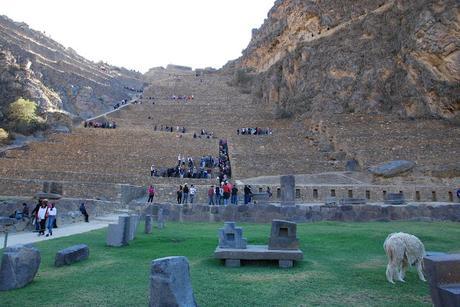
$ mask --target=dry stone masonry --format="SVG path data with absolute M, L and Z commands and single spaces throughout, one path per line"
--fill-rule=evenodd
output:
M 432 301 L 435 307 L 453 307 L 460 306 L 460 254 L 437 254 L 433 255 L 427 255 L 424 259 L 424 269 L 429 282 Z
M 237 267 L 241 266 L 241 261 L 268 260 L 277 260 L 280 268 L 289 268 L 293 266 L 295 260 L 303 260 L 303 253 L 299 248 L 299 243 L 296 234 L 296 224 L 288 221 L 274 220 L 272 223 L 272 228 L 268 246 L 266 245 L 246 245 L 246 241 L 240 248 L 235 247 L 233 234 L 235 233 L 234 228 L 234 222 L 226 222 L 223 229 L 219 233 L 219 244 L 214 252 L 214 258 L 225 260 L 225 266 L 230 267 Z M 223 234 L 231 234 L 229 243 L 226 237 L 222 238 Z
M 0 271 L 0 291 L 3 291 L 21 288 L 32 282 L 39 268 L 41 260 L 40 252 L 34 247 L 22 245 L 15 245 L 15 246 L 4 248 Z
M 247 245 L 247 240 L 243 236 L 243 229 L 240 227 L 236 227 L 235 222 L 225 222 L 223 228 L 219 229 L 219 248 L 226 248 L 245 249 Z
M 189 264 L 187 258 L 182 256 L 172 257 L 160 258 L 152 261 L 150 275 L 150 293 L 149 306 L 152 307 L 174 306 L 179 307 L 192 307 L 197 306 L 194 295 L 191 283 Z
M 89 247 L 85 244 L 79 244 L 64 249 L 57 252 L 55 258 L 55 266 L 58 267 L 66 265 L 69 265 L 79 261 L 86 260 L 89 256 Z

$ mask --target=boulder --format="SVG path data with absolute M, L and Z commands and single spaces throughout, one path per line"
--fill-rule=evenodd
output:
M 359 162 L 357 160 L 353 159 L 352 160 L 348 160 L 345 167 L 346 171 L 359 171 L 360 167 Z
M 406 160 L 396 160 L 388 162 L 372 167 L 370 167 L 369 170 L 371 173 L 377 176 L 390 177 L 396 176 L 400 174 L 408 171 L 415 167 L 415 162 Z
M 30 246 L 20 245 L 16 245 L 11 247 L 7 247 L 4 251 L 0 268 L 0 291 L 4 291 L 14 289 L 21 288 L 32 282 L 39 268 L 41 258 L 39 250 Z
M 78 244 L 80 245 L 75 245 L 64 249 L 57 252 L 55 258 L 55 266 L 58 267 L 65 265 L 69 265 L 73 263 L 81 261 L 87 259 L 89 256 L 89 247 L 85 244 Z
M 149 306 L 153 307 L 168 306 L 185 306 L 190 307 L 197 306 L 192 288 L 189 270 L 189 264 L 187 258 L 182 256 L 176 256 L 174 257 L 167 257 L 153 260 L 151 264 L 150 287 L 150 295 Z

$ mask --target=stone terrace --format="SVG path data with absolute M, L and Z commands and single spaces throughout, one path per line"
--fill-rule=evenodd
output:
M 431 175 L 433 170 L 439 170 L 445 167 L 459 168 L 460 142 L 460 127 L 440 120 L 432 119 L 404 120 L 382 115 L 371 115 L 365 116 L 352 114 L 350 115 L 336 115 L 324 121 L 313 123 L 315 127 L 328 139 L 332 139 L 334 147 L 343 150 L 351 157 L 355 157 L 366 168 L 376 164 L 391 160 L 406 159 L 416 162 L 418 172 L 427 175 Z
M 399 158 L 414 159 L 420 164 L 428 165 L 432 158 L 436 165 L 449 162 L 458 150 L 458 128 L 435 130 L 441 123 L 437 121 L 394 122 L 384 125 L 384 119 L 369 120 L 357 117 L 334 117 L 327 125 L 317 121 L 304 125 L 288 120 L 274 120 L 270 110 L 252 102 L 251 97 L 228 85 L 229 77 L 214 74 L 198 77 L 191 75 L 172 76 L 167 79 L 155 81 L 145 90 L 140 104 L 130 105 L 106 116 L 108 120 L 117 122 L 118 129 L 75 128 L 72 134 L 53 134 L 46 142 L 32 143 L 21 149 L 10 150 L 0 157 L 0 195 L 31 195 L 23 190 L 28 187 L 35 188 L 44 180 L 62 181 L 71 191 L 71 196 L 91 197 L 88 186 L 99 184 L 101 193 L 94 193 L 94 197 L 114 200 L 119 199 L 120 184 L 144 186 L 153 183 L 161 187 L 172 198 L 178 184 L 188 182 L 201 186 L 200 191 L 214 180 L 198 180 L 171 178 L 150 178 L 148 169 L 152 163 L 158 168 L 173 167 L 176 163 L 178 154 L 199 158 L 203 155 L 218 155 L 218 138 L 228 139 L 234 179 L 286 174 L 311 174 L 343 171 L 345 160 L 331 159 L 329 152 L 325 152 L 305 137 L 305 130 L 319 124 L 319 132 L 337 148 L 344 150 L 348 157 L 355 156 L 365 166 L 386 160 Z M 274 135 L 248 136 L 236 136 L 236 129 L 244 127 L 271 127 Z M 185 126 L 187 130 L 186 134 L 154 131 L 154 125 Z M 216 139 L 192 139 L 193 132 L 198 132 L 202 129 L 214 132 Z M 194 100 L 187 101 L 168 99 L 173 95 L 194 95 Z M 321 184 L 357 184 L 352 179 L 348 182 L 327 182 Z M 420 144 L 428 144 L 421 151 Z M 147 97 L 156 97 L 153 101 Z M 398 148 L 391 151 L 386 148 Z M 331 189 L 324 187 L 326 192 Z M 366 184 L 372 184 L 369 179 Z

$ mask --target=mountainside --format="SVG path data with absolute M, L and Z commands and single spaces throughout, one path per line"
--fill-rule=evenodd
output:
M 85 118 L 109 109 L 114 103 L 128 98 L 143 86 L 143 81 L 140 73 L 102 63 L 94 63 L 82 57 L 70 48 L 66 48 L 40 32 L 30 29 L 26 24 L 15 22 L 4 16 L 0 16 L 0 108 L 4 109 L 17 98 L 22 97 L 31 99 L 38 104 L 41 111 L 48 111 L 63 110 L 80 117 Z
M 225 68 L 252 72 L 248 77 L 254 96 L 278 113 L 286 115 L 307 113 L 314 114 L 357 113 L 380 114 L 391 113 L 410 118 L 427 117 L 444 118 L 456 121 L 460 120 L 460 17 L 458 0 L 439 0 L 380 1 L 362 0 L 320 1 L 278 0 L 275 4 L 261 28 L 253 31 L 252 39 L 241 58 L 227 64 Z

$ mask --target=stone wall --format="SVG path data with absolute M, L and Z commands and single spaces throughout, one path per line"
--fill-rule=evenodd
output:
M 61 221 L 61 216 L 65 215 L 69 212 L 78 212 L 80 204 L 84 202 L 88 212 L 91 217 L 99 216 L 112 213 L 117 209 L 121 208 L 120 204 L 116 202 L 107 201 L 91 199 L 63 198 L 55 202 L 58 213 L 58 222 Z M 30 213 L 34 208 L 37 200 L 30 197 L 0 197 L 0 216 L 8 216 L 16 210 L 22 211 L 22 203 L 27 202 Z
M 350 222 L 359 221 L 380 221 L 403 220 L 434 221 L 453 221 L 460 222 L 460 203 L 452 204 L 428 204 L 422 203 L 418 204 L 410 203 L 411 204 L 398 206 L 374 204 L 362 205 L 354 205 L 332 206 L 318 204 L 286 206 L 282 206 L 273 204 L 263 205 L 235 205 L 223 206 L 191 205 L 181 205 L 159 204 L 164 210 L 165 218 L 170 221 L 205 222 L 219 222 L 230 221 L 260 223 L 268 223 L 275 219 L 280 219 L 298 222 L 311 222 L 324 220 L 335 221 L 346 221 Z

